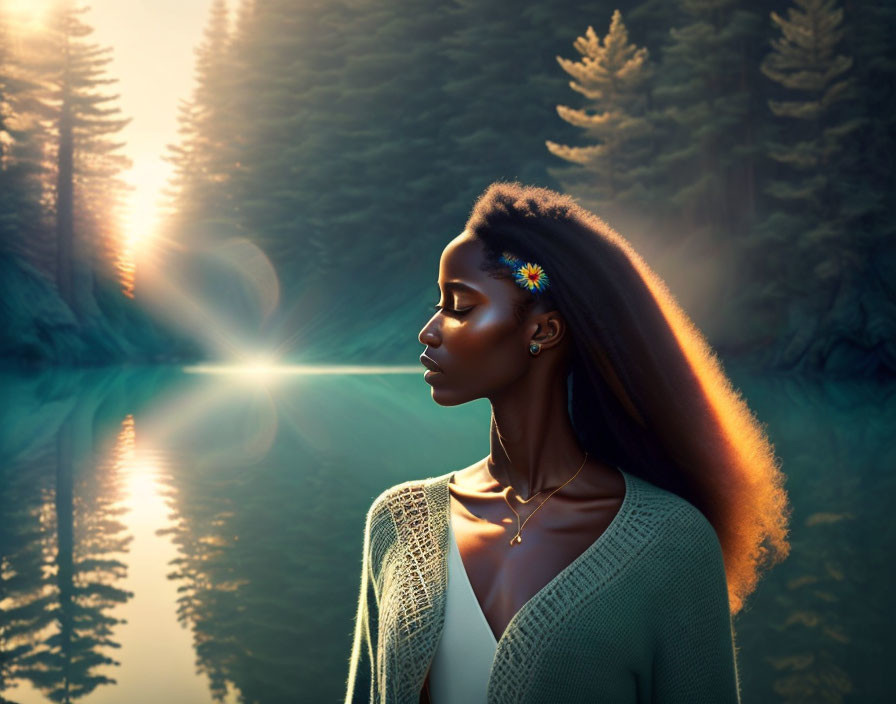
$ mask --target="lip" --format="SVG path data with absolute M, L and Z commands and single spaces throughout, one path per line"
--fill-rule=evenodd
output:
M 429 371 L 434 372 L 440 373 L 443 371 L 439 365 L 435 361 L 428 357 L 424 354 L 420 354 L 420 361 Z

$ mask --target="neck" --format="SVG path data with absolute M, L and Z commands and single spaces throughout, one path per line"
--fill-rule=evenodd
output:
M 488 459 L 488 469 L 493 478 L 504 487 L 510 486 L 519 497 L 526 500 L 540 491 L 549 491 L 558 487 L 575 475 L 585 459 L 585 453 L 575 434 L 568 411 L 568 395 L 565 376 L 555 375 L 547 379 L 524 379 L 491 399 L 492 411 L 490 430 L 490 455 Z

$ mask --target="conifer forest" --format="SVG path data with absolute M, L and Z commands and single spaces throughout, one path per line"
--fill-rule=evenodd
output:
M 141 263 L 127 256 L 128 231 L 122 217 L 129 161 L 118 134 L 131 118 L 118 108 L 109 48 L 96 44 L 76 2 L 57 3 L 40 33 L 24 33 L 0 3 L 0 285 L 3 334 L 0 353 L 7 364 L 87 365 L 222 358 L 229 352 L 213 328 L 224 325 L 275 350 L 285 359 L 391 362 L 415 353 L 442 247 L 458 233 L 476 197 L 494 180 L 513 180 L 568 192 L 630 240 L 661 273 L 719 352 L 779 370 L 878 378 L 896 373 L 896 240 L 894 236 L 894 62 L 892 46 L 896 7 L 890 3 L 846 0 L 652 0 L 625 3 L 467 0 L 244 0 L 238 3 L 213 0 L 195 52 L 194 91 L 179 104 L 179 137 L 166 148 L 171 172 L 153 252 Z M 178 293 L 180 304 L 158 305 L 160 287 Z

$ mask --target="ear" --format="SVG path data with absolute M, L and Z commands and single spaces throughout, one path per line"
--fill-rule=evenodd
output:
M 564 320 L 557 311 L 551 311 L 536 316 L 534 320 L 536 324 L 536 330 L 532 337 L 532 341 L 540 343 L 543 349 L 547 349 L 556 346 L 563 339 L 566 329 L 566 324 Z

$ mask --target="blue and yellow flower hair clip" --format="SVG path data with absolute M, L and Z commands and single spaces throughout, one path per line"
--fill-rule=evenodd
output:
M 505 251 L 501 256 L 500 261 L 507 266 L 511 268 L 515 282 L 520 286 L 526 290 L 537 294 L 542 292 L 548 288 L 550 283 L 547 274 L 539 264 L 530 262 L 524 262 L 519 258 Z

